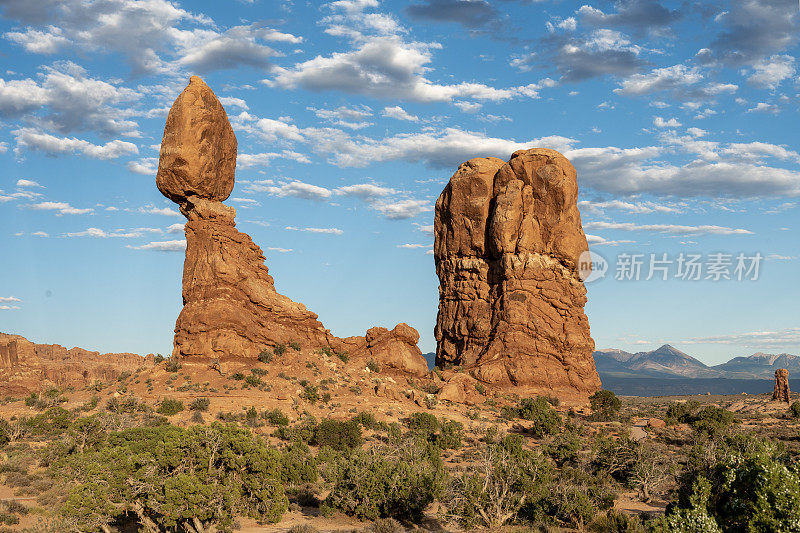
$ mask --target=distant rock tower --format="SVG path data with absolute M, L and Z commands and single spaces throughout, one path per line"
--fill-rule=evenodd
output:
M 579 272 L 579 260 L 588 248 L 577 205 L 578 188 L 576 170 L 562 154 L 548 148 L 516 151 L 507 163 L 497 158 L 476 158 L 461 164 L 436 202 L 434 258 L 440 283 L 439 308 L 435 333 L 437 341 L 436 365 L 460 365 L 482 382 L 524 386 L 544 390 L 592 393 L 601 387 L 592 356 L 594 345 L 583 308 L 587 300 L 585 287 Z
M 775 381 L 772 399 L 774 401 L 778 401 L 790 403 L 790 392 L 788 379 L 789 377 L 789 373 L 788 369 L 782 368 L 775 371 Z

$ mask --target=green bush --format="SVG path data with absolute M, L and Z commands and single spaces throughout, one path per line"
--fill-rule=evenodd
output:
M 800 401 L 796 401 L 791 404 L 790 408 L 790 412 L 793 418 L 800 418 Z
M 440 423 L 440 430 L 433 443 L 444 449 L 458 449 L 462 447 L 463 431 L 463 424 L 457 421 L 444 419 Z
M 262 416 L 266 421 L 272 425 L 277 426 L 287 426 L 289 423 L 289 419 L 279 408 L 274 408 L 273 410 L 264 412 Z
M 335 450 L 342 451 L 356 448 L 360 446 L 362 442 L 361 427 L 355 420 L 343 421 L 339 421 L 331 419 L 323 419 L 317 424 L 314 435 L 313 444 L 320 446 L 329 446 Z
M 83 453 L 66 455 L 51 467 L 52 475 L 75 482 L 60 510 L 61 515 L 77 521 L 81 530 L 96 531 L 123 517 L 127 509 L 134 509 L 139 524 L 149 524 L 148 529 L 154 531 L 195 530 L 193 523 L 197 519 L 205 528 L 213 525 L 220 531 L 231 531 L 235 516 L 248 516 L 261 521 L 278 522 L 289 505 L 281 481 L 281 454 L 245 429 L 215 423 L 210 426 L 195 426 L 185 429 L 169 426 L 130 429 L 111 433 L 104 444 L 88 449 Z
M 208 411 L 210 406 L 210 402 L 209 398 L 201 397 L 203 398 L 197 398 L 192 401 L 189 406 L 189 409 L 193 411 L 204 412 Z
M 737 421 L 733 413 L 721 408 L 713 406 L 706 406 L 693 416 L 689 422 L 692 429 L 699 433 L 711 436 L 719 435 L 727 430 L 731 425 Z
M 364 451 L 360 450 L 345 458 L 340 458 L 336 466 L 335 479 L 332 490 L 323 503 L 321 511 L 338 510 L 361 519 L 375 520 L 379 518 L 393 517 L 404 520 L 419 520 L 427 506 L 442 493 L 446 477 L 446 472 L 438 455 L 430 452 L 436 448 L 421 447 L 412 443 L 404 443 L 397 447 L 374 449 Z
M 541 438 L 545 436 L 554 434 L 560 428 L 562 420 L 560 416 L 545 398 L 541 397 L 535 399 L 525 398 L 521 400 L 517 409 L 517 413 L 520 418 L 533 422 L 529 430 L 534 437 Z
M 274 355 L 278 357 L 282 356 L 287 350 L 287 348 L 286 344 L 280 343 L 273 348 Z
M 349 360 L 349 356 L 348 352 L 344 351 L 345 352 L 336 352 L 336 356 L 344 363 L 347 363 Z
M 411 414 L 407 423 L 408 427 L 415 433 L 425 436 L 426 440 L 430 438 L 429 436 L 435 434 L 439 428 L 439 421 L 433 414 L 422 412 L 415 412 Z
M 596 420 L 613 420 L 617 418 L 621 407 L 621 401 L 616 396 L 613 391 L 605 390 L 600 390 L 590 396 L 590 405 L 593 412 L 592 417 Z
M 175 399 L 169 398 L 165 398 L 158 407 L 156 411 L 160 414 L 167 416 L 172 416 L 184 410 L 184 405 L 182 401 Z
M 288 344 L 289 347 L 296 351 L 301 351 L 301 345 L 296 341 L 290 341 Z
M 180 369 L 182 365 L 178 357 L 174 356 L 166 360 L 165 367 L 165 371 L 173 373 L 177 373 Z
M 305 384 L 302 392 L 300 396 L 308 401 L 313 404 L 320 398 L 318 386 L 310 384 Z
M 370 371 L 376 373 L 380 373 L 381 369 L 380 364 L 373 359 L 371 359 L 367 362 L 366 366 Z
M 680 423 L 690 423 L 693 419 L 694 415 L 700 410 L 700 403 L 695 400 L 690 400 L 686 402 L 676 403 L 670 404 L 667 408 L 665 419 L 665 422 L 670 425 Z
M 266 364 L 271 362 L 273 358 L 273 354 L 271 350 L 268 348 L 264 348 L 260 353 L 258 357 L 259 361 Z
M 377 424 L 376 418 L 372 412 L 362 411 L 352 419 L 366 429 L 370 429 L 374 428 Z

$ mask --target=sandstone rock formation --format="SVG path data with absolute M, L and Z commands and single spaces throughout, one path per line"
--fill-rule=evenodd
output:
M 579 256 L 588 249 L 577 206 L 577 172 L 567 159 L 554 150 L 532 149 L 515 152 L 507 163 L 497 158 L 476 158 L 461 164 L 436 202 L 434 256 L 440 284 L 439 310 L 435 332 L 437 343 L 436 361 L 438 366 L 459 365 L 467 368 L 474 377 L 486 383 L 519 385 L 548 390 L 568 390 L 587 393 L 600 389 L 600 381 L 592 359 L 593 345 L 583 307 L 586 302 L 586 291 L 578 270 Z
M 49 386 L 63 388 L 67 386 L 81 387 L 90 384 L 96 380 L 106 381 L 115 380 L 122 372 L 135 370 L 141 367 L 153 365 L 153 357 L 144 358 L 138 355 L 127 353 L 113 353 L 103 354 L 78 348 L 68 349 L 60 345 L 36 344 L 21 336 L 0 333 L 0 396 L 24 395 L 33 392 L 39 392 Z
M 162 143 L 156 182 L 163 195 L 179 204 L 181 213 L 188 219 L 185 230 L 187 244 L 183 276 L 183 308 L 176 322 L 173 354 L 177 356 L 219 358 L 235 357 L 256 358 L 262 350 L 281 343 L 298 342 L 304 349 L 331 348 L 337 351 L 348 351 L 351 356 L 369 356 L 380 360 L 384 365 L 417 374 L 428 372 L 417 344 L 418 332 L 402 323 L 390 332 L 383 328 L 372 328 L 365 337 L 337 338 L 330 333 L 304 305 L 278 293 L 266 266 L 263 252 L 247 235 L 235 229 L 235 209 L 222 203 L 233 190 L 237 142 L 225 111 L 211 89 L 198 76 L 192 76 L 189 84 L 176 100 L 168 115 Z
M 772 400 L 777 401 L 786 402 L 787 404 L 791 402 L 790 397 L 790 392 L 788 379 L 789 377 L 789 373 L 788 369 L 782 368 L 775 371 L 775 382 Z

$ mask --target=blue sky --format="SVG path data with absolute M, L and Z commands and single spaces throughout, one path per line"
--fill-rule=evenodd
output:
M 158 150 L 167 110 L 193 73 L 201 75 L 224 103 L 240 143 L 236 186 L 228 203 L 238 208 L 237 225 L 262 247 L 279 291 L 309 306 L 337 336 L 361 334 L 370 326 L 408 322 L 421 332 L 421 349 L 432 352 L 438 285 L 431 253 L 434 200 L 460 163 L 475 156 L 507 157 L 516 149 L 540 146 L 561 150 L 578 168 L 582 217 L 592 249 L 610 264 L 605 277 L 588 284 L 590 325 L 598 348 L 651 349 L 667 341 L 711 364 L 757 351 L 800 353 L 798 302 L 800 154 L 797 132 L 800 104 L 800 17 L 796 0 L 691 3 L 645 0 L 587 3 L 511 0 L 345 0 L 329 3 L 272 0 L 168 2 L 164 0 L 0 0 L 0 251 L 0 331 L 22 334 L 32 340 L 107 351 L 169 352 L 180 300 L 184 218 L 154 187 Z M 676 278 L 679 255 L 699 254 L 703 269 L 699 281 Z M 761 258 L 757 279 L 736 279 L 737 255 Z M 615 279 L 625 256 L 643 260 L 641 280 Z M 647 281 L 650 254 L 669 261 L 666 281 L 659 274 Z M 713 258 L 733 279 L 713 280 Z

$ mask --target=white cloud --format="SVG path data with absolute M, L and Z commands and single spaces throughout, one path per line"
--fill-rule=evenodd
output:
M 409 249 L 424 249 L 429 248 L 433 245 L 429 244 L 413 244 L 407 243 L 405 244 L 397 245 L 398 248 Z
M 773 90 L 782 82 L 792 77 L 795 73 L 794 58 L 788 55 L 772 55 L 774 56 L 762 58 L 753 65 L 754 73 L 748 78 L 748 82 L 756 86 L 768 88 Z
M 31 234 L 31 235 L 44 238 L 49 237 L 49 234 L 43 231 L 37 231 L 32 233 Z
M 641 96 L 661 92 L 670 92 L 674 97 L 683 101 L 688 99 L 703 100 L 712 98 L 720 94 L 735 92 L 739 87 L 733 84 L 710 83 L 701 87 L 700 83 L 704 78 L 698 67 L 689 67 L 682 64 L 678 64 L 669 67 L 657 68 L 647 73 L 641 74 L 634 74 L 623 80 L 619 87 L 613 90 L 617 94 L 628 96 Z
M 753 232 L 745 229 L 736 229 L 722 226 L 706 225 L 693 226 L 687 225 L 659 224 L 646 224 L 626 223 L 595 221 L 583 223 L 585 229 L 615 230 L 628 231 L 640 231 L 673 234 L 700 235 L 704 234 L 725 235 L 754 234 Z
M 434 232 L 434 226 L 432 225 L 425 225 L 417 223 L 414 224 L 417 226 L 417 231 L 419 231 L 426 234 L 427 235 L 433 236 Z
M 433 207 L 431 202 L 427 200 L 406 199 L 402 200 L 387 201 L 381 200 L 372 203 L 370 207 L 377 211 L 390 220 L 398 220 L 412 218 L 424 212 L 432 211 Z
M 586 234 L 587 243 L 592 246 L 618 246 L 622 244 L 632 244 L 636 242 L 632 240 L 609 240 L 601 236 Z
M 248 186 L 248 190 L 254 192 L 265 192 L 280 197 L 293 197 L 314 200 L 323 200 L 329 198 L 333 194 L 331 190 L 326 188 L 302 182 L 298 180 L 284 183 L 277 185 L 261 185 L 255 184 Z
M 351 107 L 341 106 L 335 109 L 319 109 L 312 107 L 307 108 L 314 113 L 317 117 L 331 124 L 351 129 L 361 129 L 373 125 L 367 119 L 373 116 L 372 109 L 364 105 Z
M 64 234 L 67 237 L 81 237 L 104 238 L 138 238 L 144 234 L 140 231 L 135 231 L 115 230 L 111 232 L 107 232 L 101 229 L 92 227 L 80 232 L 73 232 Z
M 681 126 L 681 124 L 678 120 L 674 118 L 670 118 L 666 120 L 659 116 L 655 116 L 653 120 L 654 125 L 659 128 L 676 128 Z
M 181 223 L 175 223 L 167 227 L 167 233 L 183 233 L 185 228 L 185 224 Z
M 84 140 L 75 138 L 59 137 L 42 132 L 35 129 L 26 127 L 11 131 L 15 137 L 16 143 L 15 153 L 20 156 L 24 150 L 32 150 L 41 151 L 49 155 L 59 155 L 69 153 L 80 153 L 94 159 L 107 160 L 138 153 L 138 149 L 134 143 L 118 140 L 114 140 L 102 145 L 96 145 Z
M 273 251 L 281 253 L 288 253 L 293 251 L 293 249 L 284 248 L 276 247 L 267 247 L 266 249 L 270 251 Z
M 144 175 L 155 175 L 158 167 L 158 158 L 153 157 L 151 158 L 144 158 L 134 161 L 129 161 L 126 166 L 133 173 Z
M 366 201 L 368 201 L 394 194 L 398 191 L 393 189 L 369 183 L 363 183 L 339 187 L 333 191 L 338 195 L 356 197 Z
M 776 114 L 780 111 L 777 105 L 771 104 L 764 102 L 759 102 L 756 106 L 747 110 L 747 112 L 755 112 Z
M 336 228 L 325 228 L 307 227 L 303 228 L 292 226 L 287 226 L 283 229 L 293 231 L 307 232 L 321 234 L 341 235 L 345 232 L 343 230 Z
M 131 249 L 142 250 L 151 250 L 167 252 L 183 251 L 186 247 L 186 240 L 171 240 L 169 241 L 159 241 L 151 242 L 147 244 L 138 246 L 128 245 L 126 247 Z
M 64 134 L 76 131 L 95 131 L 107 136 L 118 135 L 139 136 L 137 123 L 127 119 L 133 114 L 129 105 L 141 97 L 140 93 L 128 88 L 118 86 L 118 82 L 111 83 L 87 76 L 86 70 L 71 61 L 60 61 L 51 66 L 41 67 L 39 83 L 31 79 L 13 80 L 0 80 L 0 116 L 13 117 L 28 114 L 28 120 L 48 129 L 52 129 Z
M 619 200 L 601 201 L 588 201 L 584 200 L 578 202 L 578 206 L 583 209 L 597 213 L 601 213 L 606 209 L 617 209 L 638 214 L 661 213 L 677 213 L 683 210 L 678 206 L 661 204 L 649 201 L 637 202 L 632 202 Z
M 44 187 L 37 182 L 32 180 L 24 179 L 19 179 L 16 183 L 17 188 L 18 187 L 37 187 L 42 188 Z
M 12 296 L 4 297 L 0 296 L 0 302 L 21 302 L 22 300 L 16 297 Z
M 29 205 L 29 207 L 34 210 L 57 211 L 58 216 L 67 214 L 71 215 L 90 214 L 94 212 L 94 209 L 90 208 L 76 208 L 65 202 L 57 202 L 47 201 Z
M 247 111 L 249 108 L 245 100 L 240 98 L 232 97 L 223 97 L 218 98 L 221 104 L 227 108 L 232 107 L 237 107 L 245 111 Z
M 182 216 L 179 212 L 171 208 L 165 207 L 161 208 L 151 205 L 146 205 L 148 206 L 141 207 L 136 210 L 140 213 L 147 214 L 152 214 L 166 216 L 175 216 L 179 217 Z
M 394 106 L 390 107 L 386 106 L 382 111 L 381 116 L 394 119 L 415 122 L 419 121 L 418 116 L 410 114 L 406 111 L 400 106 Z
M 12 306 L 4 305 L 0 305 L 0 310 L 17 310 L 21 308 L 18 306 Z

